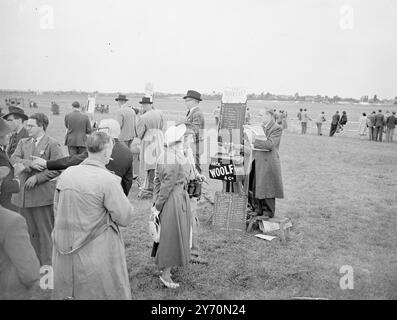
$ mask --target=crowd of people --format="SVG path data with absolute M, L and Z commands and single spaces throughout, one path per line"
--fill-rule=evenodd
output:
M 369 140 L 383 142 L 383 134 L 385 134 L 386 142 L 393 142 L 394 131 L 397 124 L 396 112 L 387 111 L 383 115 L 382 110 L 378 110 L 378 112 L 374 111 L 370 114 L 362 113 L 362 115 L 358 121 L 358 133 L 360 136 L 364 136 L 368 133 Z M 301 134 L 306 134 L 308 121 L 315 121 L 317 129 L 317 135 L 322 136 L 322 124 L 327 121 L 325 114 L 323 111 L 317 116 L 315 120 L 311 119 L 308 114 L 307 109 L 303 109 L 301 108 L 297 114 L 298 124 L 301 128 Z M 348 120 L 346 111 L 342 111 L 342 115 L 337 110 L 332 116 L 330 126 L 329 136 L 331 137 L 338 133 L 342 132 Z
M 132 224 L 136 211 L 128 198 L 135 174 L 135 167 L 145 176 L 138 197 L 152 199 L 149 219 L 153 244 L 151 255 L 159 270 L 159 280 L 164 286 L 174 289 L 181 285 L 173 280 L 173 267 L 182 267 L 190 263 L 208 264 L 199 245 L 198 237 L 199 221 L 197 214 L 197 205 L 202 193 L 201 184 L 206 181 L 199 158 L 203 152 L 203 130 L 205 126 L 204 116 L 200 108 L 201 93 L 190 89 L 184 97 L 187 113 L 185 119 L 165 131 L 163 114 L 153 106 L 153 100 L 143 96 L 139 110 L 128 105 L 128 98 L 121 94 L 115 99 L 119 106 L 114 119 L 110 118 L 92 123 L 77 101 L 72 104 L 72 111 L 65 116 L 64 123 L 66 128 L 65 143 L 70 155 L 65 156 L 60 143 L 48 135 L 49 119 L 44 113 L 36 113 L 29 116 L 20 107 L 10 107 L 9 112 L 0 119 L 0 299 L 27 299 L 38 285 L 41 267 L 52 267 L 53 282 L 52 299 L 131 299 L 131 293 L 124 244 L 120 228 Z M 255 201 L 254 209 L 258 215 L 273 217 L 275 213 L 276 198 L 283 198 L 280 161 L 278 156 L 284 113 L 276 114 L 271 108 L 262 113 L 263 134 L 254 135 L 250 191 Z
M 134 160 L 133 144 L 140 144 L 138 160 L 145 179 L 141 193 L 154 200 L 150 219 L 159 219 L 161 223 L 161 234 L 158 242 L 154 243 L 152 255 L 161 272 L 160 280 L 166 287 L 175 288 L 180 285 L 171 279 L 171 267 L 185 265 L 189 262 L 207 264 L 206 260 L 201 256 L 197 238 L 197 199 L 201 196 L 198 185 L 206 179 L 201 173 L 200 158 L 198 145 L 203 141 L 200 132 L 204 127 L 204 117 L 199 107 L 202 95 L 190 89 L 184 98 L 188 111 L 184 122 L 168 129 L 163 135 L 164 121 L 162 113 L 153 107 L 153 103 L 149 97 L 142 97 L 141 107 L 138 113 L 126 104 L 128 98 L 121 94 L 115 99 L 119 106 L 115 119 L 104 119 L 92 125 L 87 115 L 82 111 L 79 102 L 72 103 L 73 111 L 65 116 L 66 137 L 65 142 L 70 156 L 64 157 L 60 143 L 47 134 L 50 119 L 44 114 L 39 112 L 27 117 L 22 108 L 14 107 L 0 120 L 0 180 L 1 186 L 0 213 L 0 299 L 19 299 L 28 298 L 30 290 L 38 284 L 40 266 L 53 266 L 54 286 L 52 293 L 53 299 L 130 299 L 131 295 L 123 241 L 119 228 L 131 224 L 135 210 L 127 198 L 132 184 Z M 17 229 L 4 229 L 11 224 Z

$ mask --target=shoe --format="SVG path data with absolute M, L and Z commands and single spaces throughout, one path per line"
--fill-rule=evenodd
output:
M 169 282 L 167 281 L 161 276 L 159 276 L 160 281 L 168 288 L 173 289 L 175 289 L 179 287 L 179 284 L 177 283 L 171 282 L 173 281 Z
M 194 263 L 199 264 L 208 265 L 208 261 L 198 256 L 192 256 L 190 259 L 190 263 Z

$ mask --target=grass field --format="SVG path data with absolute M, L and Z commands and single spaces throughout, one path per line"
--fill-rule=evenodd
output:
M 240 234 L 222 234 L 214 231 L 211 226 L 205 223 L 212 209 L 210 204 L 202 202 L 199 216 L 202 222 L 199 238 L 199 242 L 205 257 L 210 262 L 209 266 L 195 265 L 175 271 L 175 280 L 181 283 L 181 288 L 174 290 L 164 288 L 160 283 L 155 265 L 150 257 L 152 243 L 146 229 L 151 201 L 136 201 L 137 187 L 133 187 L 129 197 L 136 210 L 136 215 L 131 225 L 123 230 L 127 255 L 127 261 L 133 297 L 137 299 L 288 299 L 299 296 L 339 299 L 397 299 L 397 144 L 381 144 L 356 137 L 340 136 L 333 137 L 309 135 L 303 136 L 286 131 L 282 138 L 280 152 L 285 193 L 285 199 L 277 201 L 277 215 L 290 217 L 293 223 L 290 241 L 284 245 L 277 241 L 267 242 L 254 237 L 255 232 Z M 62 103 L 62 115 L 50 117 L 49 134 L 63 143 L 64 136 L 63 116 L 74 99 L 70 97 Z M 341 290 L 339 283 L 341 277 L 340 268 L 345 265 L 353 266 L 354 273 L 354 290 Z M 165 114 L 169 120 L 182 119 L 184 114 L 183 105 L 178 101 L 173 113 Z M 219 183 L 210 180 L 209 192 L 219 191 Z M 40 105 L 39 111 L 49 113 L 49 99 L 45 107 Z M 338 106 L 324 106 L 328 115 Z M 47 292 L 36 296 L 36 298 L 49 298 Z M 207 122 L 209 126 L 213 125 L 213 120 L 209 117 Z M 163 105 L 159 109 L 170 109 Z

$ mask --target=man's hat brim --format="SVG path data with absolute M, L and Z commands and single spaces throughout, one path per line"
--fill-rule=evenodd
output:
M 7 120 L 8 116 L 13 115 L 17 115 L 24 119 L 24 121 L 28 120 L 29 116 L 23 113 L 13 112 L 11 112 L 1 117 L 6 120 Z
M 190 98 L 194 99 L 198 101 L 202 101 L 202 99 L 200 98 L 188 95 L 186 96 L 184 96 L 183 99 Z
M 116 98 L 115 101 L 128 101 L 128 99 L 127 98 L 123 99 L 125 98 Z

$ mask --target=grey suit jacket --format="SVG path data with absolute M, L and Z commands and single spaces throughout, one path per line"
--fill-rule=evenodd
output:
M 204 116 L 202 112 L 199 107 L 198 107 L 193 110 L 193 111 L 188 113 L 187 118 L 186 116 L 185 124 L 187 128 L 193 130 L 195 134 L 196 142 L 203 140 L 203 136 L 202 136 L 200 131 L 203 130 L 205 125 Z
M 13 155 L 10 160 L 13 165 L 16 163 L 21 163 L 25 166 L 25 170 L 20 175 L 20 193 L 13 194 L 12 199 L 13 204 L 20 208 L 24 208 L 44 206 L 53 204 L 54 193 L 55 189 L 56 181 L 52 180 L 60 174 L 60 171 L 53 171 L 45 170 L 41 172 L 31 168 L 30 166 L 32 162 L 31 156 L 37 156 L 47 160 L 55 160 L 63 157 L 61 146 L 56 140 L 46 135 L 45 134 L 36 147 L 32 138 L 21 139 Z M 38 183 L 31 189 L 25 189 L 26 180 L 35 174 Z

